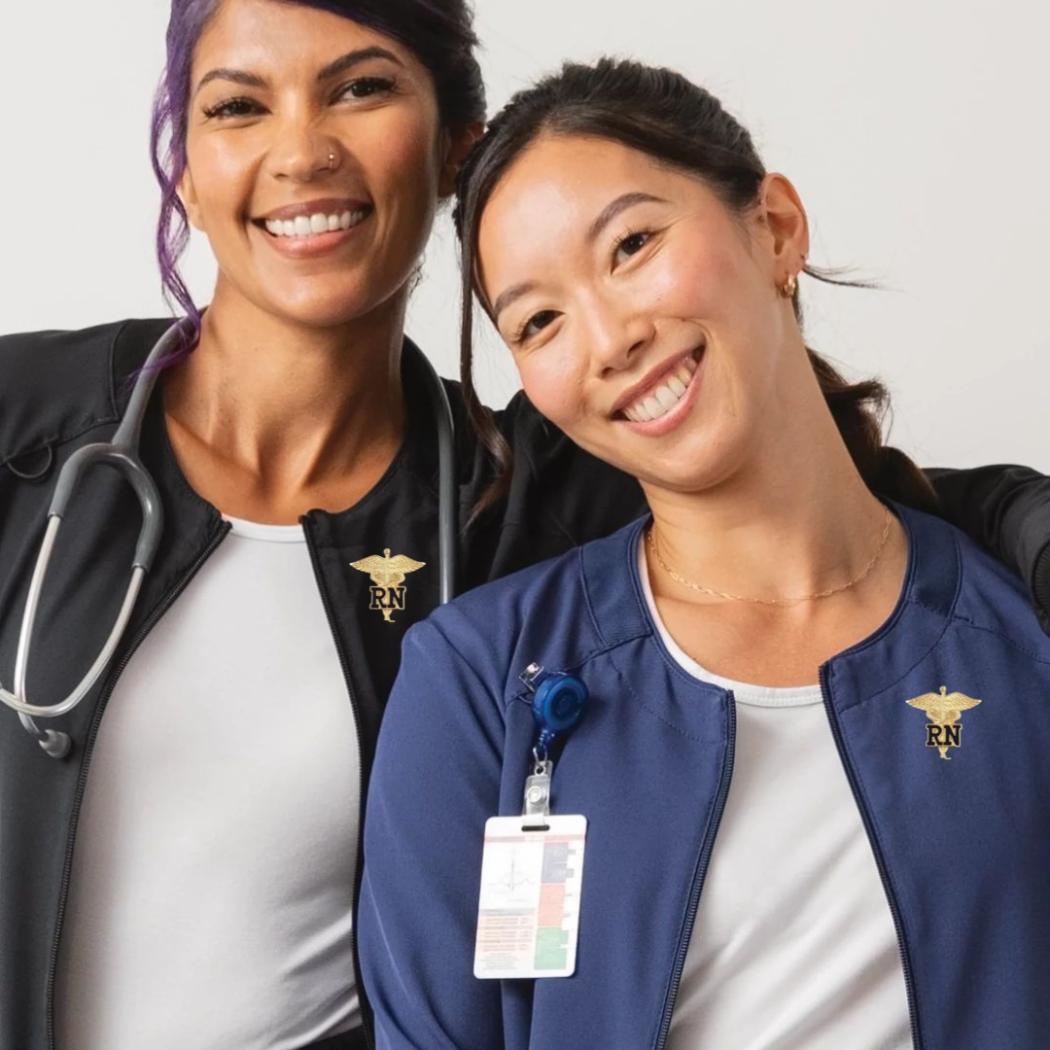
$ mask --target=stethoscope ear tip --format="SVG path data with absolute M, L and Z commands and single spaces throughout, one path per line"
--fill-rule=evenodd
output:
M 52 730 L 47 730 L 44 737 L 39 742 L 40 746 L 49 757 L 60 760 L 68 756 L 72 748 L 72 741 L 69 734 Z

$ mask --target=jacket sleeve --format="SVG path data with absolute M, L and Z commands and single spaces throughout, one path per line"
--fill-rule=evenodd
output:
M 994 465 L 964 470 L 938 468 L 925 471 L 937 491 L 943 516 L 981 543 L 1021 576 L 1027 585 L 1044 631 L 1050 634 L 1050 478 L 1028 467 L 1012 465 Z
M 375 1013 L 376 1050 L 495 1050 L 503 1045 L 499 982 L 473 977 L 473 954 L 485 821 L 497 813 L 504 730 L 500 701 L 430 619 L 410 629 L 404 641 L 401 667 L 384 716 L 367 804 L 364 869 L 358 921 L 359 948 L 364 982 Z

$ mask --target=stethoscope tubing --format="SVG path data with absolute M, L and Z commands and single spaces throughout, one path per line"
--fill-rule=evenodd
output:
M 445 604 L 454 598 L 457 564 L 457 527 L 458 523 L 457 490 L 455 467 L 455 451 L 454 418 L 449 398 L 443 382 L 429 359 L 423 356 L 424 367 L 428 376 L 428 394 L 431 401 L 432 415 L 437 425 L 439 469 L 438 494 L 439 558 L 439 604 Z

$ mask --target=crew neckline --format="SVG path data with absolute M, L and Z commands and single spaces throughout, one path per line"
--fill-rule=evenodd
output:
M 223 519 L 229 523 L 232 535 L 252 540 L 275 543 L 305 543 L 305 536 L 302 524 L 279 525 L 255 522 L 223 514 Z
M 716 674 L 706 669 L 681 648 L 667 629 L 659 613 L 650 582 L 647 552 L 642 529 L 637 540 L 636 555 L 639 576 L 647 610 L 664 646 L 674 661 L 693 677 L 732 692 L 736 701 L 751 706 L 777 708 L 808 706 L 824 702 L 820 683 L 793 687 L 776 687 L 744 682 Z

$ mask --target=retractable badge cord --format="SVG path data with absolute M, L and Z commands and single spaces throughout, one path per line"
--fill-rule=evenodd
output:
M 536 726 L 530 775 L 526 779 L 521 817 L 493 817 L 486 822 L 474 967 L 474 976 L 484 979 L 567 977 L 574 974 L 579 923 L 583 860 L 587 823 L 585 815 L 551 815 L 550 806 L 553 765 L 549 751 L 556 738 L 574 729 L 585 712 L 589 692 L 580 678 L 559 672 L 546 673 L 538 664 L 531 664 L 520 677 L 531 693 L 531 706 Z
M 554 673 L 545 677 L 542 667 L 532 663 L 519 677 L 533 693 L 532 709 L 537 728 L 536 742 L 533 748 L 533 773 L 526 779 L 523 816 L 530 819 L 524 823 L 524 827 L 542 826 L 545 818 L 550 815 L 550 794 L 553 763 L 549 757 L 549 749 L 558 735 L 572 731 L 583 716 L 589 692 L 581 679 L 562 673 Z M 530 818 L 540 818 L 537 822 Z

